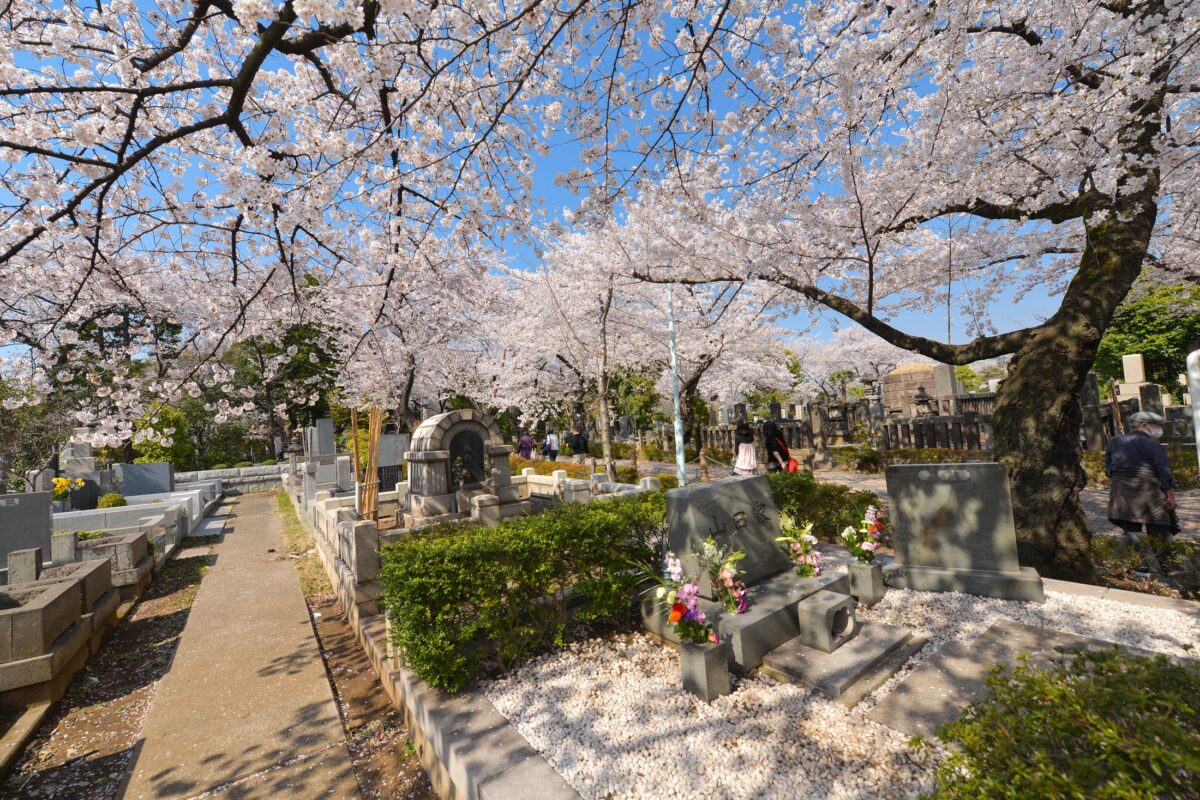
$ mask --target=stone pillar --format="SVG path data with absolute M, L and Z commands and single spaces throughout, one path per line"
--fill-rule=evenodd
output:
M 1084 439 L 1085 450 L 1096 452 L 1103 452 L 1106 444 L 1106 438 L 1099 405 L 1100 401 L 1097 377 L 1094 372 L 1088 372 L 1080 390 Z
M 12 551 L 8 552 L 8 584 L 30 583 L 38 580 L 41 576 L 43 565 L 43 557 L 41 547 Z
M 1197 443 L 1197 456 L 1200 460 L 1200 349 L 1190 353 L 1186 360 L 1187 369 L 1188 389 L 1191 405 L 1193 424 L 1193 430 Z
M 77 532 L 71 531 L 69 532 L 54 532 L 51 537 L 51 559 L 55 566 L 75 562 L 77 555 Z
M 657 491 L 661 490 L 661 483 L 658 477 L 649 476 L 641 479 L 639 485 L 643 489 L 647 491 Z

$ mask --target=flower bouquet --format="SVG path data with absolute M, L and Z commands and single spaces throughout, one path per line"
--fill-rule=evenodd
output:
M 821 553 L 815 549 L 817 538 L 811 534 L 814 525 L 810 522 L 800 528 L 792 517 L 787 512 L 780 512 L 780 523 L 784 534 L 775 540 L 786 545 L 789 557 L 796 568 L 797 573 L 802 577 L 815 577 L 821 575 Z
M 704 613 L 698 609 L 700 586 L 700 578 L 684 577 L 681 561 L 668 551 L 662 577 L 657 580 L 660 584 L 656 591 L 657 598 L 668 606 L 668 621 L 672 626 L 681 641 L 702 644 L 717 642 L 717 637 Z
M 886 526 L 886 516 L 874 506 L 869 506 L 863 520 L 857 529 L 848 525 L 841 533 L 840 538 L 843 544 L 860 563 L 865 564 L 871 563 L 875 558 L 875 552 L 880 546 L 888 541 Z
M 66 477 L 54 477 L 52 480 L 52 499 L 55 501 L 62 501 L 69 498 L 71 490 L 83 488 L 85 484 L 83 480 L 78 478 L 73 480 Z
M 705 542 L 698 559 L 702 567 L 709 575 L 716 594 L 730 613 L 743 613 L 748 607 L 745 582 L 739 578 L 741 573 L 736 563 L 745 557 L 745 552 L 735 551 L 719 547 L 713 538 L 709 537 Z

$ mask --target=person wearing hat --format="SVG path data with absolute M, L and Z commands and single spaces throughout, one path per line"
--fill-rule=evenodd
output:
M 1111 522 L 1121 528 L 1129 545 L 1146 553 L 1146 564 L 1151 570 L 1162 573 L 1160 562 L 1167 554 L 1166 548 L 1177 528 L 1174 513 L 1176 507 L 1175 492 L 1177 485 L 1169 466 L 1165 447 L 1157 441 L 1163 434 L 1163 417 L 1153 412 L 1141 411 L 1130 416 L 1134 431 L 1111 439 L 1106 452 L 1106 474 L 1111 478 L 1108 517 Z M 1144 540 L 1145 536 L 1160 540 L 1162 549 L 1156 559 Z

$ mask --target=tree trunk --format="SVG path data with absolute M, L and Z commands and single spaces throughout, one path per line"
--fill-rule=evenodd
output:
M 1008 469 L 1021 564 L 1036 567 L 1043 576 L 1092 582 L 1096 579 L 1089 555 L 1091 533 L 1078 497 L 1087 480 L 1081 466 L 1079 433 L 1081 422 L 1080 387 L 1093 362 L 1103 332 L 1140 273 L 1157 212 L 1152 190 L 1133 198 L 1097 224 L 1091 226 L 1079 269 L 1064 297 L 1060 308 L 1013 357 L 1008 376 L 1001 385 L 993 425 L 995 454 Z
M 611 415 L 609 403 L 609 377 L 607 371 L 601 371 L 599 381 L 598 404 L 599 408 L 602 455 L 609 481 L 616 482 L 616 473 L 612 447 L 612 434 Z

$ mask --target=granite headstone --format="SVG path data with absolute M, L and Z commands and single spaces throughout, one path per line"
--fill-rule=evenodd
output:
M 127 497 L 140 495 L 169 493 L 175 491 L 174 468 L 170 462 L 153 462 L 155 463 L 117 464 L 112 467 L 120 487 L 120 492 Z
M 7 569 L 7 554 L 12 551 L 36 548 L 41 548 L 44 553 L 50 553 L 53 524 L 51 506 L 52 492 L 31 492 L 27 493 L 0 495 L 0 567 Z
M 710 535 L 719 546 L 743 551 L 746 557 L 738 563 L 746 583 L 750 585 L 787 570 L 792 566 L 783 548 L 773 540 L 780 535 L 779 516 L 767 479 L 763 476 L 744 476 L 670 490 L 666 496 L 669 547 L 682 561 L 686 575 L 701 574 L 697 555 Z M 702 583 L 702 595 L 713 598 L 711 587 L 706 577 Z
M 954 591 L 1019 600 L 1044 600 L 1041 581 L 1035 570 L 1020 567 L 1006 467 L 995 462 L 954 464 L 899 465 L 888 467 L 886 477 L 894 528 L 895 563 L 884 569 L 890 585 L 925 591 Z

